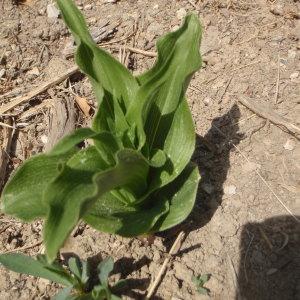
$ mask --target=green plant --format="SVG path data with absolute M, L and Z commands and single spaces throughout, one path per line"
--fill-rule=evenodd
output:
M 199 179 L 198 168 L 189 162 L 195 146 L 195 133 L 193 121 L 185 96 L 185 92 L 192 76 L 201 66 L 199 47 L 201 36 L 201 28 L 197 17 L 192 14 L 187 16 L 183 24 L 177 31 L 169 33 L 160 39 L 157 44 L 158 57 L 154 66 L 144 74 L 135 77 L 121 64 L 94 43 L 85 23 L 84 18 L 71 0 L 58 0 L 57 2 L 66 23 L 70 29 L 78 46 L 76 54 L 76 63 L 91 81 L 99 107 L 93 121 L 92 128 L 81 128 L 63 139 L 48 153 L 35 156 L 24 163 L 15 173 L 5 187 L 2 196 L 2 211 L 25 221 L 31 221 L 38 218 L 45 218 L 43 236 L 48 260 L 53 261 L 64 242 L 81 218 L 98 230 L 128 237 L 165 230 L 183 221 L 190 213 L 194 205 Z M 92 144 L 82 150 L 76 146 L 86 139 L 92 140 Z
M 123 286 L 126 280 L 120 280 L 111 288 L 108 283 L 108 278 L 113 269 L 114 263 L 111 257 L 106 258 L 99 264 L 97 268 L 99 283 L 90 288 L 89 289 L 90 267 L 86 261 L 82 261 L 77 257 L 71 257 L 68 261 L 68 268 L 63 267 L 55 261 L 51 263 L 49 263 L 44 255 L 38 255 L 35 259 L 22 254 L 2 254 L 0 257 L 0 264 L 15 272 L 30 275 L 47 279 L 65 286 L 66 287 L 54 297 L 53 300 L 113 300 L 122 299 L 112 293 L 111 289 L 116 290 Z
M 192 281 L 195 285 L 198 293 L 202 295 L 209 295 L 210 291 L 208 288 L 204 287 L 204 284 L 209 281 L 210 277 L 211 279 L 211 274 L 205 274 L 201 275 L 195 276 L 192 277 Z

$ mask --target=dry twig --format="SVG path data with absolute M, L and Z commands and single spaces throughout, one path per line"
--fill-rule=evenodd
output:
M 284 117 L 279 115 L 266 106 L 256 104 L 252 101 L 243 96 L 238 96 L 237 100 L 249 109 L 254 112 L 261 117 L 266 119 L 276 125 L 285 127 L 287 130 L 293 134 L 299 139 L 298 135 L 300 135 L 300 127 L 297 126 Z
M 0 115 L 7 112 L 8 111 L 21 104 L 28 101 L 39 94 L 45 91 L 52 86 L 57 84 L 61 82 L 78 71 L 79 71 L 79 67 L 75 66 L 66 71 L 66 72 L 57 76 L 43 84 L 39 86 L 35 89 L 25 94 L 26 95 L 19 96 L 13 99 L 9 102 L 0 107 Z
M 6 251 L 0 254 L 5 254 L 15 252 L 27 250 L 38 246 L 42 244 L 42 241 L 40 241 L 36 243 L 31 245 L 25 246 L 20 248 L 16 248 L 11 250 Z
M 278 102 L 279 89 L 280 77 L 280 58 L 278 54 L 278 59 L 277 74 L 276 86 L 275 95 L 275 104 L 279 103 Z
M 8 154 L 10 150 L 12 141 L 13 133 L 14 135 L 14 130 L 12 124 L 12 120 L 10 119 L 6 122 L 8 122 L 8 127 L 4 127 L 4 130 L 3 145 L 0 150 L 0 190 L 1 190 L 4 179 L 5 179 L 6 173 L 7 164 L 9 160 L 9 156 Z
M 185 234 L 184 232 L 180 232 L 177 237 L 168 254 L 164 261 L 162 266 L 158 273 L 156 278 L 150 287 L 149 287 L 147 295 L 145 299 L 150 299 L 153 295 L 159 284 L 161 280 L 161 279 L 165 272 L 168 264 L 170 260 L 179 250 L 181 246 L 181 244 L 185 236 Z

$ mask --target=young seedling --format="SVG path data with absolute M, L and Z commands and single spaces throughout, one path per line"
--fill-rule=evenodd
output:
M 112 272 L 114 264 L 113 259 L 109 257 L 103 260 L 97 267 L 99 283 L 91 288 L 89 288 L 90 277 L 89 266 L 86 261 L 82 261 L 76 257 L 71 257 L 68 261 L 68 268 L 63 267 L 55 261 L 51 263 L 49 263 L 44 255 L 38 255 L 35 259 L 22 254 L 2 254 L 0 257 L 0 264 L 13 271 L 16 272 L 46 279 L 60 284 L 66 286 L 52 300 L 115 300 L 122 299 L 112 293 L 111 289 L 117 290 L 121 286 L 124 284 L 124 280 L 121 280 L 112 287 L 109 286 L 108 281 L 109 274 Z
M 209 295 L 210 291 L 208 288 L 204 287 L 204 284 L 211 278 L 211 274 L 202 274 L 204 275 L 193 276 L 192 278 L 192 282 L 195 284 L 197 292 L 202 295 Z
M 98 230 L 127 237 L 131 237 L 164 230 L 174 226 L 186 219 L 194 205 L 199 178 L 198 167 L 189 161 L 195 146 L 195 130 L 191 114 L 185 96 L 186 89 L 193 75 L 201 66 L 199 47 L 201 36 L 201 28 L 197 17 L 192 14 L 187 16 L 179 29 L 160 38 L 157 44 L 158 57 L 154 66 L 146 72 L 135 77 L 121 64 L 105 51 L 99 48 L 92 39 L 82 15 L 71 0 L 58 0 L 57 3 L 64 19 L 75 39 L 77 46 L 76 61 L 81 70 L 91 81 L 99 107 L 91 128 L 81 128 L 61 140 L 49 153 L 37 155 L 26 161 L 13 175 L 4 189 L 2 196 L 2 211 L 25 221 L 32 221 L 38 218 L 45 218 L 43 236 L 48 262 L 53 261 L 64 242 L 78 222 L 82 219 Z M 82 149 L 76 146 L 86 139 L 92 140 L 94 144 Z

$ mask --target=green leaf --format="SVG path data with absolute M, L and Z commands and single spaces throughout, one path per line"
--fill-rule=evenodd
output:
M 44 228 L 44 239 L 48 258 L 51 262 L 56 256 L 57 252 L 81 217 L 90 209 L 97 199 L 101 198 L 101 196 L 113 189 L 121 186 L 138 195 L 142 193 L 146 187 L 145 181 L 149 166 L 146 160 L 136 151 L 127 149 L 121 150 L 117 153 L 117 163 L 115 167 L 101 171 L 101 160 L 98 159 L 99 156 L 93 147 L 89 147 L 83 151 L 81 151 L 69 161 L 60 175 L 50 184 L 45 192 L 45 201 L 49 207 L 49 211 Z M 97 167 L 99 171 L 95 173 Z
M 114 263 L 113 259 L 112 257 L 108 257 L 102 261 L 97 267 L 99 279 L 102 285 L 108 287 L 108 280 L 109 274 L 113 271 Z
M 4 254 L 0 255 L 0 263 L 7 268 L 15 272 L 29 275 L 37 277 L 41 277 L 49 280 L 55 282 L 59 283 L 63 285 L 68 286 L 72 285 L 72 278 L 65 272 L 64 274 L 60 274 L 52 270 L 47 269 L 47 265 L 46 265 L 39 261 L 25 255 L 17 253 L 13 253 L 9 254 Z
M 137 125 L 141 148 L 146 137 L 147 144 L 150 149 L 156 148 L 164 150 L 164 141 L 168 133 L 173 119 L 173 115 L 179 104 L 183 101 L 185 92 L 193 73 L 199 69 L 201 65 L 201 57 L 199 51 L 199 45 L 201 37 L 201 27 L 196 15 L 190 15 L 185 18 L 184 24 L 176 31 L 169 33 L 160 39 L 157 44 L 158 56 L 157 62 L 153 68 L 138 78 L 141 85 L 136 94 L 127 112 L 126 117 L 129 123 Z
M 108 300 L 110 296 L 110 292 L 108 288 L 106 286 L 100 285 L 95 285 L 93 289 L 91 295 L 92 293 L 92 299 L 97 300 Z
M 197 276 L 192 276 L 192 281 L 195 285 L 199 294 L 205 295 L 209 295 L 210 291 L 209 289 L 204 287 L 204 284 L 211 278 L 211 274 L 205 274 Z
M 83 284 L 86 284 L 88 280 L 90 275 L 89 266 L 89 265 L 87 261 L 82 261 L 82 275 L 81 280 Z
M 153 149 L 152 154 L 150 160 L 150 165 L 153 167 L 157 168 L 162 167 L 165 163 L 167 159 L 165 152 L 159 149 Z
M 197 290 L 198 293 L 202 295 L 209 295 L 209 290 L 207 288 L 203 287 L 198 287 Z
M 71 287 L 67 287 L 63 289 L 51 299 L 54 300 L 72 300 L 76 299 L 76 296 L 70 295 L 71 292 L 73 288 L 71 285 Z
M 127 237 L 132 237 L 148 233 L 151 229 L 162 216 L 168 212 L 169 208 L 168 198 L 162 198 L 148 206 L 143 207 L 143 206 L 136 207 L 132 206 L 127 206 L 113 195 L 112 193 L 108 193 L 99 199 L 95 204 L 90 212 L 83 217 L 84 221 L 86 222 L 96 229 L 100 231 L 117 234 Z
M 1 209 L 4 213 L 14 216 L 25 221 L 31 221 L 39 217 L 45 216 L 48 208 L 42 200 L 44 191 L 49 184 L 59 173 L 59 167 L 65 163 L 75 151 L 72 150 L 64 154 L 51 156 L 43 154 L 35 156 L 26 161 L 13 175 L 5 187 L 2 194 Z
M 68 261 L 68 265 L 70 269 L 71 272 L 79 279 L 81 279 L 82 275 L 82 264 L 80 260 L 76 255 L 75 257 L 71 257 Z
M 198 169 L 196 165 L 190 163 L 184 170 L 180 176 L 175 180 L 157 193 L 153 195 L 157 201 L 166 197 L 169 201 L 170 206 L 168 214 L 163 215 L 154 227 L 153 230 L 156 231 L 162 231 L 172 227 L 180 223 L 185 220 L 193 209 L 197 192 L 198 183 L 200 178 Z

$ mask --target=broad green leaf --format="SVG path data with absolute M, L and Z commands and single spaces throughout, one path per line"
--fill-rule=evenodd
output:
M 28 256 L 22 254 L 16 253 L 12 253 L 10 254 L 4 254 L 0 255 L 0 264 L 13 271 L 16 272 L 33 276 L 37 277 L 41 277 L 49 280 L 63 285 L 68 286 L 72 285 L 72 279 L 67 273 L 63 274 L 58 274 L 57 272 L 47 269 L 43 263 Z
M 102 285 L 108 287 L 108 280 L 109 274 L 113 271 L 114 263 L 113 258 L 111 257 L 107 257 L 107 258 L 100 262 L 100 263 L 97 268 L 98 272 L 99 279 Z
M 4 188 L 1 199 L 1 210 L 5 213 L 12 215 L 25 221 L 31 221 L 39 217 L 45 216 L 48 208 L 42 200 L 43 192 L 59 173 L 59 166 L 64 165 L 74 152 L 75 151 L 71 150 L 64 154 L 51 156 L 43 154 L 35 156 L 24 162 L 22 166 L 14 173 L 9 181 Z
M 193 209 L 197 192 L 198 183 L 200 178 L 198 169 L 196 165 L 190 163 L 178 177 L 171 183 L 157 193 L 153 195 L 158 202 L 160 198 L 161 199 L 168 198 L 170 206 L 168 214 L 163 215 L 161 218 L 153 228 L 153 231 L 162 231 L 170 228 L 180 223 L 185 220 Z
M 99 155 L 92 146 L 82 151 L 81 151 L 69 161 L 60 175 L 50 184 L 45 192 L 44 197 L 49 209 L 44 228 L 44 239 L 48 258 L 51 262 L 55 257 L 57 252 L 81 217 L 90 209 L 97 199 L 114 188 L 121 187 L 125 188 L 138 195 L 144 192 L 146 185 L 146 176 L 149 167 L 147 161 L 136 151 L 127 149 L 121 150 L 117 153 L 117 163 L 115 167 L 105 170 L 101 170 L 101 160 L 99 160 Z M 94 173 L 98 167 L 100 172 Z
M 161 187 L 169 183 L 177 177 L 183 170 L 188 163 L 194 151 L 195 145 L 195 132 L 194 125 L 190 111 L 186 100 L 183 100 L 180 104 L 174 115 L 172 122 L 167 135 L 165 138 L 163 149 L 165 154 L 169 159 L 167 160 L 165 165 L 161 168 L 153 170 L 153 178 L 149 190 L 154 191 L 157 187 Z
M 137 124 L 138 128 L 140 144 L 142 148 L 145 137 L 150 151 L 154 148 L 163 149 L 164 143 L 164 139 L 167 135 L 173 119 L 173 115 L 181 101 L 183 101 L 185 92 L 193 73 L 199 69 L 201 65 L 201 57 L 199 51 L 199 45 L 201 37 L 201 27 L 196 15 L 190 15 L 185 18 L 183 25 L 176 31 L 168 34 L 160 39 L 157 45 L 158 55 L 157 62 L 154 67 L 145 74 L 138 78 L 141 85 L 137 92 L 135 97 L 130 106 L 126 115 L 127 120 L 131 124 Z

